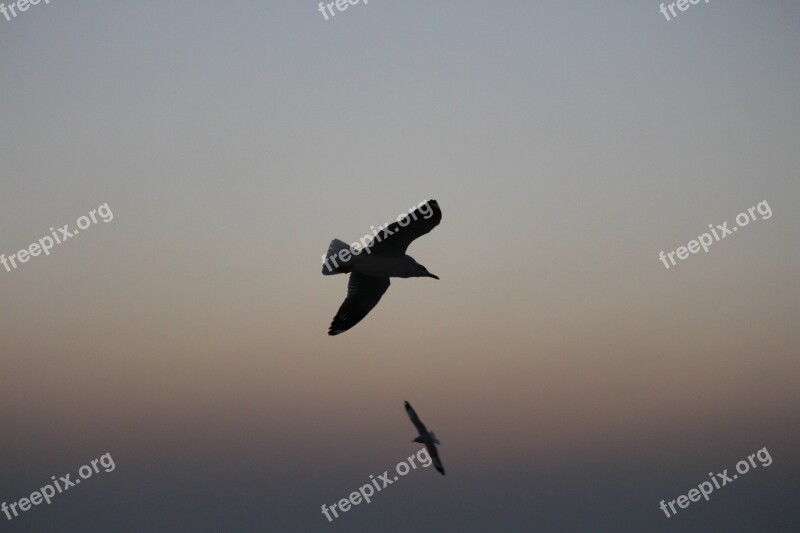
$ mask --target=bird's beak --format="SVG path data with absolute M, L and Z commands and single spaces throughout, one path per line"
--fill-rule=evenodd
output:
M 428 273 L 428 277 L 430 277 L 438 280 L 441 279 L 437 276 L 431 273 Z

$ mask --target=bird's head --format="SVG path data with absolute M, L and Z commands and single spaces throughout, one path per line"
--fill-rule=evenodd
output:
M 426 267 L 418 263 L 410 256 L 406 255 L 403 267 L 403 276 L 399 277 L 430 277 L 438 280 L 439 277 L 429 272 Z
M 413 442 L 424 443 L 422 436 L 419 436 L 417 437 L 410 442 Z

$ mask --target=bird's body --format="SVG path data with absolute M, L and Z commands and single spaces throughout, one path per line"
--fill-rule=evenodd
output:
M 331 242 L 322 271 L 323 275 L 332 275 L 342 273 L 350 273 L 347 297 L 340 307 L 329 328 L 329 335 L 336 335 L 351 328 L 365 317 L 377 304 L 390 285 L 390 278 L 429 277 L 439 279 L 405 252 L 413 240 L 431 231 L 441 220 L 441 211 L 436 200 L 430 200 L 413 211 L 410 215 L 405 217 L 405 225 L 395 221 L 385 229 L 365 248 L 350 247 L 336 238 Z M 424 212 L 420 209 L 424 205 L 426 208 Z
M 430 432 L 426 435 L 421 435 L 415 438 L 413 442 L 416 442 L 426 444 L 441 444 L 433 432 Z
M 421 421 L 413 408 L 407 400 L 404 405 L 407 413 L 419 434 L 412 442 L 416 442 L 424 444 L 428 452 L 437 471 L 445 476 L 445 471 L 438 454 L 436 446 L 441 444 L 432 431 L 427 430 L 426 426 Z
M 417 267 L 421 266 L 409 255 L 398 256 L 360 254 L 353 257 L 351 261 L 352 271 L 360 273 L 365 275 L 379 277 L 393 277 L 402 278 L 419 277 L 419 271 Z

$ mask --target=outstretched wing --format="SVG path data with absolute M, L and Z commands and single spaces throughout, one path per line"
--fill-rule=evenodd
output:
M 349 279 L 347 296 L 334 317 L 329 329 L 328 335 L 337 335 L 351 328 L 363 319 L 377 304 L 390 285 L 390 278 L 369 276 L 356 272 L 352 272 Z
M 417 415 L 413 408 L 409 403 L 410 402 L 405 401 L 405 408 L 407 412 L 409 417 L 416 428 L 420 435 L 425 435 L 428 433 L 426 428 Z
M 442 216 L 441 211 L 436 200 L 431 200 L 425 203 L 428 218 L 425 218 L 419 208 L 413 211 L 411 215 L 407 215 L 403 218 L 408 220 L 405 226 L 401 226 L 398 222 L 394 222 L 381 232 L 369 246 L 370 253 L 385 255 L 404 255 L 412 241 L 429 232 L 440 223 Z
M 440 459 L 436 445 L 432 443 L 427 443 L 426 448 L 433 461 L 433 463 L 437 471 L 438 471 L 443 475 L 445 475 L 445 471 Z

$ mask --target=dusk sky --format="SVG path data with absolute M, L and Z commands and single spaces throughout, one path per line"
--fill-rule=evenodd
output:
M 7 258 L 105 204 L 110 214 L 49 251 L 0 274 L 0 502 L 13 503 L 108 452 L 116 465 L 10 520 L 0 512 L 0 531 L 19 532 L 586 532 L 791 533 L 800 524 L 800 2 L 701 1 L 667 21 L 656 2 L 362 1 L 326 20 L 314 1 L 118 2 L 49 0 L 0 23 L 0 253 Z M 333 237 L 352 242 L 430 198 L 441 205 L 442 223 L 407 251 L 441 279 L 395 279 L 378 306 L 353 329 L 331 338 L 326 330 L 348 290 L 346 276 L 321 276 L 321 257 Z M 408 400 L 439 439 L 446 475 L 420 467 L 329 523 L 322 511 L 421 449 L 402 403 Z M 772 459 L 668 518 L 659 507 L 765 447 Z M 672 252 L 761 203 L 747 225 L 667 268 L 658 254 Z

